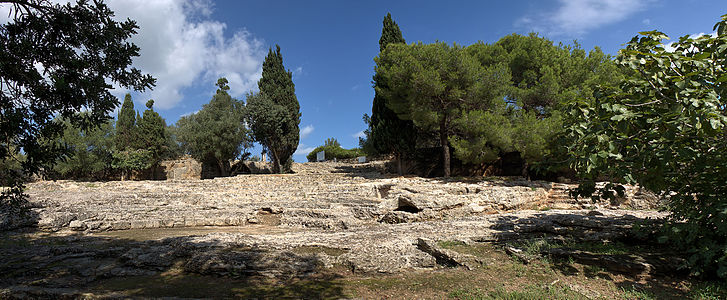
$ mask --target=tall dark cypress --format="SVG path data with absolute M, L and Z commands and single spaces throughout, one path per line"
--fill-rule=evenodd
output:
M 366 139 L 362 143 L 364 148 L 377 154 L 393 154 L 397 161 L 398 171 L 401 176 L 403 172 L 401 161 L 404 156 L 412 153 L 415 147 L 417 138 L 417 131 L 412 121 L 400 119 L 397 114 L 386 106 L 387 99 L 376 93 L 373 101 L 371 118 L 366 118 L 370 126 L 366 131 Z M 393 20 L 389 12 L 383 21 L 382 35 L 379 41 L 380 51 L 384 51 L 387 45 L 397 43 L 406 43 L 397 24 Z M 375 86 L 380 87 L 385 84 L 379 77 L 375 74 L 373 78 Z
M 124 101 L 118 115 L 118 119 L 116 123 L 116 148 L 121 151 L 130 148 L 134 145 L 136 137 L 136 114 L 133 102 L 130 94 L 126 94 Z
M 382 34 L 379 41 L 380 51 L 384 50 L 388 44 L 397 43 L 405 43 L 405 39 L 403 38 L 402 33 L 400 29 L 396 23 L 392 18 L 390 13 L 387 13 L 387 16 L 384 18 L 383 23 Z
M 280 47 L 276 44 L 276 52 L 270 49 L 263 64 L 262 78 L 259 80 L 258 84 L 261 95 L 276 105 L 282 106 L 284 114 L 280 120 L 278 136 L 270 137 L 271 141 L 264 146 L 271 151 L 274 171 L 278 171 L 283 173 L 287 173 L 291 171 L 290 167 L 292 163 L 292 156 L 298 146 L 299 140 L 300 106 L 295 93 L 295 86 L 292 80 L 292 73 L 286 70 L 283 63 Z
M 158 162 L 165 151 L 167 146 L 166 141 L 166 124 L 163 118 L 156 112 L 153 109 L 154 100 L 149 100 L 146 104 L 147 109 L 143 113 L 143 117 L 138 120 L 137 124 L 138 132 L 137 141 L 139 148 L 148 150 L 152 152 L 153 159 Z

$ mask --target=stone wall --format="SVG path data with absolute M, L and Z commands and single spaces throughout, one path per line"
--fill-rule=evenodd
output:
M 198 162 L 190 156 L 185 156 L 181 158 L 176 160 L 164 161 L 160 163 L 161 168 L 167 180 L 188 180 L 201 179 L 202 169 L 202 164 Z

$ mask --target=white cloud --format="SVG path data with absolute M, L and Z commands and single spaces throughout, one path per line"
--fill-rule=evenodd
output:
M 0 4 L 0 24 L 4 24 L 10 21 L 11 15 L 8 14 L 10 14 L 11 4 L 3 3 L 4 4 Z
M 180 117 L 184 117 L 189 116 L 195 114 L 199 112 L 199 110 L 195 110 L 197 111 L 188 112 L 180 115 Z
M 651 20 L 647 18 L 647 19 L 642 20 L 642 22 L 643 24 L 648 26 L 649 25 L 651 24 Z
M 155 105 L 162 110 L 174 107 L 183 99 L 182 90 L 188 87 L 198 86 L 214 90 L 214 84 L 219 77 L 226 77 L 229 82 L 231 95 L 237 97 L 256 87 L 256 82 L 261 76 L 261 67 L 265 52 L 263 42 L 244 29 L 236 31 L 229 39 L 225 37 L 226 24 L 208 19 L 213 9 L 211 1 L 193 0 L 167 0 L 157 1 L 135 0 L 110 0 L 107 5 L 115 11 L 117 19 L 131 18 L 139 24 L 138 34 L 132 37 L 131 41 L 141 48 L 140 56 L 133 61 L 135 66 L 157 78 L 157 85 L 153 91 L 145 93 L 140 101 L 150 98 L 155 99 Z M 128 91 L 121 89 L 115 89 L 115 94 L 120 96 Z
M 534 31 L 543 32 L 555 35 L 580 35 L 596 28 L 621 21 L 633 14 L 644 9 L 651 0 L 559 0 L 559 7 L 554 11 L 548 12 L 534 16 L 526 16 L 519 19 L 516 24 Z
M 297 78 L 304 74 L 304 71 L 302 66 L 300 66 L 296 68 L 292 71 L 292 76 Z
M 306 156 L 316 148 L 312 147 L 309 147 L 302 143 L 301 142 L 298 146 L 298 147 L 294 153 L 294 155 L 301 155 Z
M 710 33 L 705 33 L 703 32 L 690 35 L 689 38 L 695 39 L 702 36 L 706 35 L 710 35 L 712 37 L 717 37 L 717 31 Z M 668 52 L 672 52 L 676 50 L 675 45 L 674 47 L 675 42 L 669 42 L 671 43 L 663 44 L 662 47 Z M 691 49 L 692 48 L 688 49 L 691 50 Z
M 363 130 L 361 131 L 360 131 L 352 135 L 352 137 L 357 138 L 364 138 L 365 136 L 365 134 Z
M 307 125 L 300 130 L 300 137 L 301 139 L 305 138 L 309 135 L 314 131 L 314 126 L 312 125 Z
M 229 82 L 231 95 L 238 97 L 257 87 L 256 82 L 261 76 L 263 59 L 266 52 L 263 42 L 244 29 L 238 30 L 229 38 L 225 37 L 226 24 L 209 19 L 215 5 L 209 0 L 108 0 L 107 5 L 115 12 L 116 20 L 125 20 L 129 18 L 136 21 L 139 28 L 131 41 L 141 48 L 139 57 L 135 57 L 133 65 L 157 78 L 157 84 L 153 91 L 147 91 L 140 97 L 135 97 L 136 102 L 143 103 L 150 98 L 155 99 L 155 107 L 162 109 L 170 109 L 183 100 L 182 89 L 189 87 L 204 87 L 212 92 L 217 88 L 213 85 L 219 77 L 226 77 Z M 9 19 L 7 15 L 13 5 L 8 4 L 0 4 L 0 23 L 6 23 Z M 121 99 L 128 90 L 115 86 L 112 93 Z M 53 3 L 66 4 L 69 0 L 52 0 Z M 302 67 L 295 70 L 302 73 Z

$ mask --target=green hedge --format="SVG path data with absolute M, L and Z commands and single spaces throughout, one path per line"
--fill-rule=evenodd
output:
M 325 151 L 325 160 L 342 159 L 350 159 L 365 155 L 360 148 L 346 149 L 342 148 L 339 146 L 319 146 L 307 155 L 308 162 L 312 162 L 316 161 L 316 154 L 321 151 Z

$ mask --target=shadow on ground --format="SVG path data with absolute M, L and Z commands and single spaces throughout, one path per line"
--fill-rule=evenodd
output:
M 617 216 L 575 213 L 539 213 L 529 217 L 503 216 L 497 219 L 492 228 L 508 233 L 495 238 L 497 243 L 502 243 L 508 246 L 515 245 L 526 252 L 522 257 L 529 257 L 531 261 L 543 260 L 559 273 L 568 276 L 582 275 L 592 279 L 598 278 L 614 282 L 620 290 L 639 299 L 644 295 L 653 295 L 658 299 L 682 299 L 686 296 L 683 283 L 698 280 L 689 276 L 688 272 L 681 267 L 684 262 L 681 254 L 670 250 L 662 244 L 655 243 L 654 231 L 648 231 L 649 225 L 659 223 L 658 219 L 644 218 L 629 214 Z M 633 230 L 633 224 L 641 224 L 642 231 Z M 552 256 L 552 253 L 566 253 L 565 256 Z
M 333 274 L 324 275 L 319 271 L 322 264 L 314 254 L 303 254 L 206 239 L 200 242 L 199 237 L 188 236 L 146 241 L 82 235 L 66 235 L 43 233 L 30 229 L 0 233 L 0 298 L 46 298 L 79 297 L 85 294 L 116 297 L 253 298 L 287 298 L 336 299 L 345 297 L 341 284 L 336 281 L 337 276 Z
M 373 166 L 367 165 L 357 165 L 347 165 L 335 166 L 332 173 L 344 173 L 350 177 L 361 177 L 367 179 L 379 179 L 388 178 L 388 176 L 380 172 L 380 170 Z

